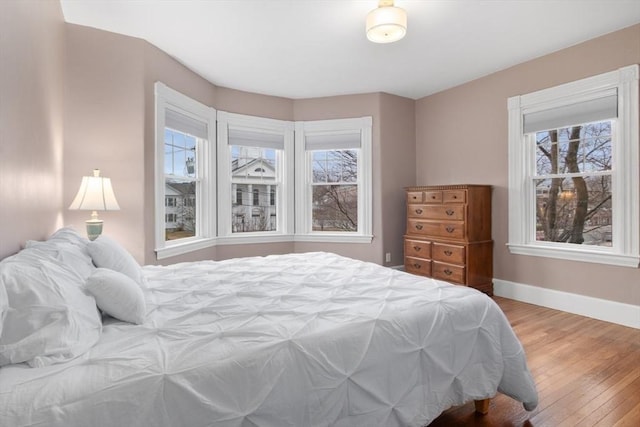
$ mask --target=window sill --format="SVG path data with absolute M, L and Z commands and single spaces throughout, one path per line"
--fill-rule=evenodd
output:
M 625 267 L 638 268 L 640 260 L 640 256 L 615 253 L 607 250 L 599 250 L 595 248 L 590 250 L 586 249 L 578 249 L 561 248 L 539 245 L 507 244 L 509 251 L 513 254 L 553 258 L 575 261 L 612 265 Z
M 293 241 L 293 236 L 289 234 L 262 234 L 267 232 L 261 233 L 238 233 L 230 236 L 218 237 L 216 242 L 219 245 L 254 244 L 261 243 L 268 243 L 289 242 Z
M 212 238 L 199 238 L 201 239 L 191 240 L 186 242 L 174 243 L 162 248 L 156 248 L 156 256 L 158 260 L 164 259 L 184 254 L 198 250 L 214 246 L 216 245 L 216 239 Z
M 342 233 L 309 233 L 311 234 L 299 235 L 294 236 L 294 242 L 315 242 L 338 243 L 371 243 L 373 236 L 371 235 L 352 234 Z

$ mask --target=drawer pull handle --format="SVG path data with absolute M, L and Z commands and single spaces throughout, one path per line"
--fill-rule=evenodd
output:
M 455 227 L 451 226 L 447 226 L 446 229 L 446 231 L 449 233 L 453 233 L 451 232 L 455 231 Z
M 450 256 L 452 255 L 452 251 L 448 250 L 445 250 L 444 253 L 446 256 Z
M 414 246 L 413 249 L 417 252 L 421 250 L 421 247 L 419 246 Z
M 414 268 L 419 269 L 421 268 L 421 264 L 415 263 L 413 265 Z
M 423 225 L 421 224 L 416 224 L 416 229 L 421 230 L 423 229 Z
M 451 269 L 446 269 L 445 268 L 444 273 L 449 276 L 453 274 L 453 271 L 449 270 Z
M 431 199 L 436 199 L 436 197 L 437 196 L 433 195 L 432 194 Z
M 421 209 L 417 209 L 416 208 L 415 213 L 419 215 L 423 213 L 423 210 Z
M 454 213 L 455 212 L 451 209 L 447 209 L 446 212 L 446 213 L 448 216 L 452 216 Z

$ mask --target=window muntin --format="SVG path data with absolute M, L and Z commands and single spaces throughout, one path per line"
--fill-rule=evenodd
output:
M 638 66 L 634 65 L 611 72 L 529 94 L 509 98 L 509 249 L 511 253 L 634 267 L 638 267 L 640 239 L 638 164 L 639 148 Z M 557 217 L 563 215 L 562 209 L 573 214 L 564 224 L 558 224 Z M 540 209 L 547 209 L 547 216 L 556 214 L 556 224 L 542 216 Z M 558 133 L 557 140 L 553 141 L 552 131 Z

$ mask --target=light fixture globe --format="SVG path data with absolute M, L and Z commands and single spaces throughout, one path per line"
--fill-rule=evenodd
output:
M 405 36 L 407 27 L 407 15 L 405 10 L 394 6 L 392 1 L 379 1 L 379 7 L 373 10 L 367 15 L 366 24 L 366 32 L 368 40 L 377 43 L 389 43 L 397 41 L 401 39 Z

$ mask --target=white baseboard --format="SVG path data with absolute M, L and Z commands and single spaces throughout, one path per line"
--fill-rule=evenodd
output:
M 640 306 L 633 305 L 560 291 L 527 285 L 498 279 L 494 279 L 494 295 L 532 304 L 567 312 L 635 328 L 640 330 Z

